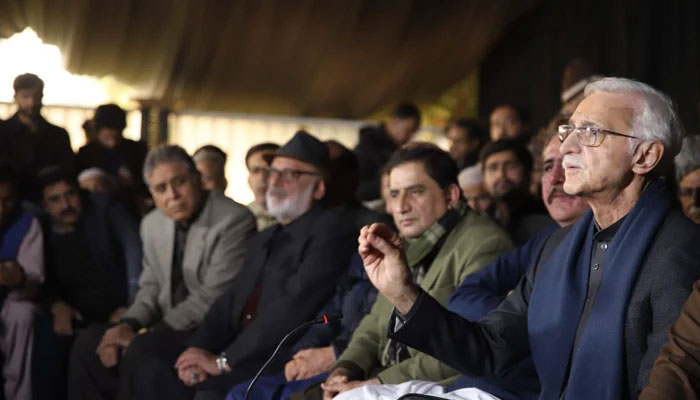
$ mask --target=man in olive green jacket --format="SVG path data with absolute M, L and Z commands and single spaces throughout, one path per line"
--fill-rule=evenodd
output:
M 513 247 L 505 233 L 486 216 L 470 209 L 463 200 L 457 182 L 457 167 L 448 154 L 429 144 L 412 144 L 399 150 L 390 161 L 386 169 L 390 172 L 390 207 L 396 224 L 402 236 L 408 262 L 413 271 L 413 279 L 430 294 L 444 304 L 455 289 L 467 275 L 477 271 Z M 429 356 L 392 341 L 386 336 L 393 307 L 381 294 L 369 314 L 364 318 L 354 333 L 351 342 L 322 386 L 325 398 L 370 383 L 394 384 L 417 379 L 448 383 L 457 377 L 458 372 Z

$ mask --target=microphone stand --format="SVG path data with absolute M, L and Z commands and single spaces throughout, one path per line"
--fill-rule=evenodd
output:
M 306 322 L 296 328 L 284 336 L 277 346 L 272 354 L 267 360 L 262 367 L 256 374 L 247 388 L 245 396 L 245 400 L 249 399 L 250 392 L 264 371 L 276 356 L 284 344 L 293 336 L 300 331 L 316 324 L 326 324 L 333 322 L 342 318 L 342 313 L 337 312 L 322 316 L 314 320 Z

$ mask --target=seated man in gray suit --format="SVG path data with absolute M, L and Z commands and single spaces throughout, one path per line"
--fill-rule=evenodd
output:
M 143 269 L 134 301 L 117 324 L 107 329 L 104 325 L 90 328 L 80 334 L 72 350 L 69 371 L 68 393 L 70 399 L 112 399 L 118 393 L 121 398 L 130 398 L 126 391 L 131 385 L 125 372 L 133 368 L 134 358 L 147 349 L 157 352 L 157 346 L 181 342 L 201 323 L 209 308 L 214 301 L 241 271 L 247 247 L 247 239 L 255 233 L 255 219 L 247 208 L 217 193 L 203 190 L 199 175 L 191 158 L 182 148 L 175 146 L 162 146 L 150 151 L 144 165 L 144 176 L 157 208 L 144 218 L 141 225 L 141 237 L 143 244 Z
M 350 222 L 324 205 L 329 154 L 325 144 L 306 132 L 300 131 L 286 144 L 273 154 L 269 174 L 270 179 L 266 194 L 267 209 L 279 222 L 251 239 L 242 272 L 214 304 L 201 325 L 188 340 L 178 343 L 158 343 L 154 346 L 164 350 L 146 349 L 134 366 L 128 399 L 222 399 L 233 385 L 253 376 L 286 333 L 302 323 L 313 318 L 331 297 L 338 282 L 345 272 L 357 245 L 357 231 Z M 291 347 L 286 347 L 277 363 L 270 364 L 269 373 L 281 372 Z

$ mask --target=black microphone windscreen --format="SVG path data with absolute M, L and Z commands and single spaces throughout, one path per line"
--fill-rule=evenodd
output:
M 343 318 L 343 314 L 340 312 L 333 312 L 325 315 L 327 319 L 326 323 L 328 323 L 339 320 Z
M 319 317 L 312 321 L 312 323 L 317 324 L 326 324 L 339 320 L 343 318 L 343 314 L 340 312 L 330 312 L 332 313 L 325 314 L 320 317 Z

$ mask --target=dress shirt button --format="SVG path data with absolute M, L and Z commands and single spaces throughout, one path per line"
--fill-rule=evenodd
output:
M 601 243 L 601 248 L 602 250 L 606 250 L 608 249 L 608 245 L 607 243 L 603 243 L 602 245 Z
M 248 314 L 245 315 L 245 319 L 247 320 L 251 320 L 252 319 L 252 315 L 248 313 Z
M 598 265 L 600 264 L 594 264 L 593 268 L 594 270 L 598 270 L 600 266 Z

